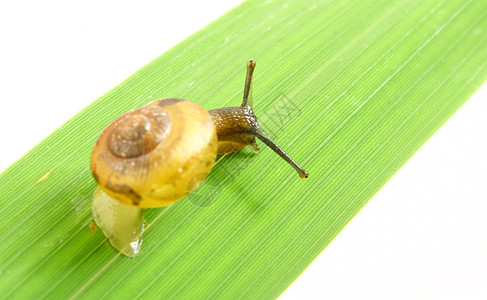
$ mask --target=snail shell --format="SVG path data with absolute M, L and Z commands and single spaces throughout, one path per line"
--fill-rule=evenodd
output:
M 216 130 L 209 113 L 196 103 L 174 97 L 154 101 L 138 109 L 130 111 L 116 119 L 103 131 L 94 147 L 91 158 L 91 167 L 93 175 L 101 188 L 109 195 L 120 202 L 142 208 L 159 207 L 171 204 L 184 197 L 199 185 L 211 170 L 215 160 L 218 146 Z

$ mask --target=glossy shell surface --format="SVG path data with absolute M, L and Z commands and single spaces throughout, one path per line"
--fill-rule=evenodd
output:
M 101 188 L 109 195 L 120 202 L 142 208 L 159 207 L 171 204 L 192 192 L 206 177 L 212 168 L 216 157 L 218 143 L 215 127 L 208 112 L 199 105 L 190 101 L 174 98 L 167 98 L 154 101 L 138 109 L 133 110 L 119 117 L 103 131 L 93 149 L 91 160 L 91 167 L 93 175 Z

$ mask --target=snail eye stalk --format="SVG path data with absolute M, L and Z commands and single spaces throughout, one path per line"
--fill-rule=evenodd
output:
M 253 73 L 256 65 L 256 61 L 251 60 L 247 62 L 247 72 L 245 81 L 244 90 L 243 101 L 241 105 L 243 107 L 247 106 L 251 108 L 252 110 L 253 106 L 253 94 L 252 96 L 253 85 L 252 80 L 253 82 Z
M 290 157 L 272 138 L 270 138 L 268 134 L 259 126 L 255 129 L 254 135 L 263 142 L 269 147 L 283 159 L 296 170 L 299 175 L 301 179 L 306 179 L 309 175 L 308 171 L 305 170 Z

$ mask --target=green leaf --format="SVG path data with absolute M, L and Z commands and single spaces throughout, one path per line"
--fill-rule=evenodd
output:
M 6 298 L 71 297 L 96 298 L 216 298 L 274 298 L 281 294 L 321 252 L 379 189 L 472 94 L 487 79 L 487 1 L 321 1 L 311 4 L 306 1 L 250 1 L 243 3 L 147 65 L 82 111 L 0 175 L 2 226 L 0 268 L 0 294 Z M 120 114 L 158 98 L 177 97 L 197 102 L 207 109 L 238 105 L 241 99 L 247 59 L 257 60 L 254 85 L 254 108 L 262 126 L 291 156 L 310 172 L 310 178 L 303 182 L 288 165 L 262 144 L 261 153 L 254 155 L 250 149 L 221 158 L 204 185 L 186 199 L 166 208 L 149 210 L 141 256 L 132 260 L 114 251 L 100 231 L 90 231 L 92 193 L 96 186 L 89 169 L 90 153 L 94 142 L 103 128 Z

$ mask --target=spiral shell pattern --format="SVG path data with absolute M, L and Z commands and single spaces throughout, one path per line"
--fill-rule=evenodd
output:
M 201 174 L 208 174 L 213 166 L 217 150 L 217 139 L 215 127 L 208 112 L 199 105 L 187 100 L 172 98 L 167 98 L 154 101 L 138 109 L 133 110 L 119 117 L 104 130 L 95 145 L 92 153 L 91 162 L 92 174 L 102 189 L 113 198 L 123 203 L 143 208 L 166 206 L 186 196 L 192 187 L 187 187 L 196 177 L 201 178 Z

